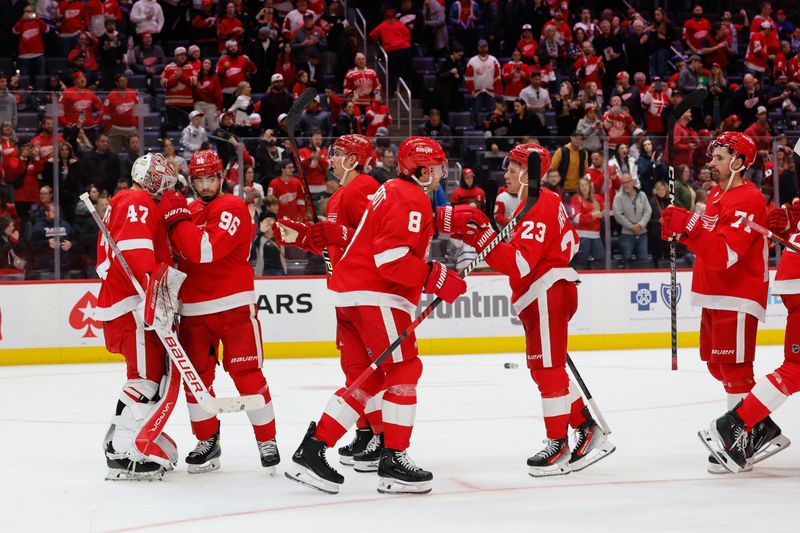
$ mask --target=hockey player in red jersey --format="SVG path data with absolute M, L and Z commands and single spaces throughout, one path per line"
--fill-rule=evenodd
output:
M 800 254 L 787 247 L 781 257 L 775 280 L 771 288 L 772 294 L 779 295 L 787 309 L 783 364 L 772 373 L 756 381 L 752 389 L 742 402 L 721 417 L 711 422 L 710 427 L 699 432 L 701 439 L 715 456 L 717 462 L 731 472 L 736 473 L 750 470 L 753 465 L 787 448 L 790 442 L 771 419 L 770 414 L 777 410 L 790 395 L 800 391 Z M 768 214 L 769 230 L 794 244 L 800 243 L 800 200 L 796 199 L 792 204 L 770 210 Z
M 204 209 L 191 214 L 184 196 L 172 190 L 164 194 L 159 206 L 167 226 L 171 244 L 179 257 L 179 268 L 188 275 L 181 291 L 181 321 L 179 329 L 179 339 L 204 382 L 211 392 L 221 342 L 224 346 L 223 366 L 242 395 L 260 394 L 264 396 L 265 406 L 247 413 L 254 430 L 262 465 L 272 474 L 280 460 L 275 438 L 275 422 L 269 389 L 261 369 L 263 361 L 261 327 L 256 314 L 253 271 L 248 259 L 255 228 L 246 204 L 239 197 L 222 193 L 222 161 L 214 151 L 197 151 L 188 165 L 191 185 Z M 192 429 L 199 442 L 186 459 L 189 473 L 198 473 L 219 469 L 220 445 L 220 424 L 217 417 L 202 410 L 188 389 L 186 393 Z
M 118 399 L 116 411 L 105 439 L 104 448 L 109 468 L 108 479 L 158 479 L 177 462 L 177 448 L 167 434 L 162 432 L 154 439 L 148 455 L 143 455 L 136 445 L 151 414 L 167 409 L 167 388 L 172 387 L 177 391 L 181 380 L 167 373 L 165 348 L 154 331 L 145 329 L 142 312 L 144 304 L 101 232 L 97 247 L 97 273 L 102 281 L 94 318 L 103 321 L 106 350 L 123 355 L 127 366 L 127 380 Z M 161 154 L 148 154 L 137 159 L 132 168 L 132 187 L 113 196 L 105 212 L 103 221 L 141 286 L 146 288 L 150 277 L 161 263 L 172 264 L 172 259 L 166 231 L 154 201 L 165 189 L 172 187 L 177 180 L 169 165 Z
M 339 338 L 343 368 L 348 376 L 358 376 L 409 326 L 423 290 L 450 303 L 466 291 L 466 284 L 457 274 L 440 263 L 426 260 L 434 230 L 429 193 L 435 190 L 446 174 L 447 162 L 444 150 L 433 140 L 421 137 L 410 137 L 401 144 L 398 151 L 400 176 L 385 183 L 376 191 L 334 272 L 329 284 L 329 294 L 339 313 Z M 425 493 L 431 490 L 432 474 L 416 466 L 407 455 L 416 411 L 416 386 L 422 371 L 422 364 L 418 356 L 415 337 L 412 333 L 407 340 L 369 376 L 362 386 L 345 399 L 343 388 L 333 395 L 318 423 L 312 422 L 286 473 L 289 478 L 329 493 L 336 493 L 345 479 L 327 463 L 326 450 L 337 442 L 364 412 L 367 401 L 381 390 L 385 390 L 382 401 L 384 445 L 378 467 L 378 491 L 384 493 Z
M 705 214 L 701 215 L 676 206 L 669 206 L 662 212 L 662 239 L 679 238 L 696 256 L 692 282 L 692 304 L 702 308 L 700 330 L 700 356 L 714 378 L 721 382 L 727 394 L 728 407 L 732 409 L 754 386 L 753 368 L 758 320 L 765 320 L 768 282 L 767 243 L 764 237 L 742 223 L 742 216 L 763 226 L 767 218 L 765 202 L 761 192 L 752 182 L 746 181 L 743 174 L 755 160 L 757 149 L 751 137 L 731 130 L 720 135 L 708 147 L 709 165 L 717 185 L 709 192 Z M 708 469 L 710 473 L 723 473 L 727 471 L 710 455 Z M 766 425 L 774 424 L 770 419 L 763 427 L 753 428 L 756 432 L 777 430 Z
M 329 152 L 334 176 L 339 181 L 340 187 L 330 198 L 327 205 L 327 220 L 310 225 L 285 219 L 275 223 L 274 233 L 282 245 L 295 245 L 313 253 L 322 254 L 322 247 L 327 249 L 332 266 L 335 268 L 352 237 L 369 203 L 379 184 L 373 177 L 362 172 L 364 166 L 369 162 L 373 150 L 369 139 L 363 135 L 351 134 L 338 137 Z M 355 436 L 352 442 L 339 448 L 340 462 L 362 472 L 376 471 L 382 448 L 382 422 L 380 406 L 383 394 L 378 393 L 367 402 L 364 416 L 359 417 Z M 346 387 L 358 376 L 344 368 L 346 375 Z M 341 346 L 340 324 L 337 320 L 337 346 Z M 283 234 L 291 235 L 289 243 L 282 239 Z M 337 309 L 337 319 L 341 313 L 341 309 Z
M 508 243 L 500 243 L 486 256 L 486 261 L 493 269 L 508 276 L 512 291 L 512 304 L 524 327 L 526 338 L 526 359 L 531 375 L 541 394 L 547 438 L 543 449 L 528 459 L 529 473 L 535 477 L 565 474 L 582 469 L 608 455 L 615 449 L 589 412 L 576 386 L 569 378 L 566 371 L 568 323 L 577 309 L 577 292 L 578 274 L 568 265 L 578 249 L 579 240 L 558 194 L 542 187 L 538 200 L 523 217 Z M 527 204 L 529 179 L 540 180 L 550 168 L 551 157 L 547 150 L 537 144 L 529 143 L 514 147 L 507 157 L 505 178 L 509 192 L 519 196 L 520 201 L 514 216 Z M 437 226 L 441 232 L 448 233 L 474 247 L 479 255 L 498 234 L 491 228 L 489 219 L 483 212 L 471 206 L 442 207 L 437 215 Z M 531 152 L 539 153 L 542 175 L 528 177 L 528 157 Z M 570 454 L 567 435 L 569 425 L 574 428 L 575 446 Z

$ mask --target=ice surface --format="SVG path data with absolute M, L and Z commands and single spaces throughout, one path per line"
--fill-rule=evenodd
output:
M 790 439 L 795 436 L 799 444 L 761 464 L 750 474 L 714 476 L 705 473 L 707 455 L 695 432 L 725 410 L 723 391 L 697 359 L 696 349 L 680 351 L 680 372 L 669 371 L 669 350 L 574 353 L 574 359 L 611 426 L 617 452 L 582 472 L 537 480 L 527 475 L 526 458 L 540 449 L 544 434 L 539 397 L 520 354 L 423 357 L 425 367 L 419 391 L 419 407 L 410 456 L 421 466 L 434 472 L 433 493 L 421 496 L 387 496 L 376 493 L 376 474 L 359 474 L 339 464 L 333 450 L 328 457 L 347 478 L 339 495 L 326 495 L 291 482 L 282 475 L 267 478 L 261 470 L 253 435 L 243 412 L 222 418 L 222 468 L 219 472 L 189 476 L 183 462 L 160 483 L 106 482 L 101 443 L 125 374 L 122 364 L 0 367 L 0 531 L 266 531 L 406 531 L 511 532 L 556 529 L 560 531 L 796 531 L 795 505 L 800 469 L 799 403 L 790 398 L 774 418 Z M 284 466 L 305 432 L 309 420 L 318 418 L 330 394 L 343 382 L 337 359 L 268 360 L 264 366 L 274 400 L 280 449 Z M 195 445 L 182 399 L 166 429 L 177 442 L 181 458 Z M 782 346 L 758 348 L 757 376 L 764 375 L 782 362 Z M 219 395 L 235 394 L 229 378 L 221 371 L 216 388 Z M 519 362 L 519 369 L 504 369 L 504 362 Z

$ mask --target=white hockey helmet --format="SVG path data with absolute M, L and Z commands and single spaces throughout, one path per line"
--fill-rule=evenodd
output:
M 173 166 L 168 162 L 162 154 L 158 153 L 149 153 L 136 159 L 133 165 L 131 173 L 132 181 L 138 184 L 151 195 L 157 195 L 165 190 L 173 187 L 177 181 Z

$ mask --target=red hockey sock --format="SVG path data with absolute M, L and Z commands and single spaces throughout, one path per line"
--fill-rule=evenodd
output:
M 755 384 L 752 361 L 747 363 L 729 364 L 725 363 L 719 364 L 723 378 L 723 385 L 727 393 L 732 394 L 746 394 L 752 389 Z
M 379 391 L 382 383 L 382 377 L 374 372 L 362 385 L 360 389 L 355 390 L 352 395 L 343 401 L 342 396 L 346 388 L 341 388 L 331 397 L 317 425 L 314 437 L 323 441 L 329 447 L 333 447 L 336 443 L 359 418 L 364 415 L 365 406 L 368 400 Z
M 235 373 L 231 373 L 231 377 L 240 394 L 245 395 L 259 394 L 263 396 L 265 401 L 265 406 L 256 410 L 247 411 L 247 415 L 253 427 L 254 433 L 257 441 L 261 442 L 274 439 L 276 434 L 274 415 L 270 392 L 265 378 L 260 368 L 251 368 Z
M 369 422 L 365 412 L 365 415 L 359 417 L 357 421 L 356 422 L 356 428 L 359 429 L 365 429 L 371 426 Z
M 554 368 L 531 368 L 531 374 L 539 389 L 541 394 L 544 420 L 547 437 L 551 439 L 566 439 L 570 414 L 569 379 L 563 366 Z
M 382 409 L 384 441 L 385 447 L 396 450 L 404 450 L 409 447 L 415 419 L 417 398 L 416 393 L 416 386 L 422 372 L 422 363 L 418 356 L 390 366 L 383 379 L 388 389 L 383 393 Z
M 781 376 L 781 371 L 785 369 L 781 367 L 773 373 L 757 381 L 750 393 L 736 411 L 745 423 L 748 429 L 768 416 L 778 408 L 792 393 Z
M 586 421 L 586 417 L 584 413 L 585 404 L 578 387 L 571 379 L 569 385 L 569 393 L 570 409 L 569 424 L 572 428 L 576 428 Z

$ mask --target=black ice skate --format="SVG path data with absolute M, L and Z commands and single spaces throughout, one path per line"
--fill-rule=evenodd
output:
M 354 462 L 353 456 L 357 453 L 364 451 L 373 436 L 371 428 L 365 428 L 363 429 L 357 429 L 353 440 L 345 446 L 343 446 L 338 449 L 340 463 L 347 466 L 352 466 Z
M 327 447 L 325 443 L 313 437 L 316 427 L 316 422 L 311 422 L 308 430 L 302 442 L 292 457 L 292 461 L 286 468 L 285 476 L 297 482 L 317 489 L 323 492 L 334 494 L 339 492 L 340 485 L 344 482 L 344 478 L 328 462 L 326 456 Z
M 267 470 L 268 475 L 275 475 L 276 467 L 280 462 L 280 455 L 275 438 L 267 441 L 257 441 L 262 466 Z
M 567 439 L 544 439 L 545 447 L 526 461 L 529 468 L 529 475 L 535 477 L 539 477 L 568 474 L 571 471 L 569 462 L 571 457 Z
M 105 448 L 108 471 L 105 479 L 113 481 L 127 480 L 136 481 L 160 481 L 163 477 L 167 469 L 156 462 L 144 460 L 138 461 L 134 461 L 120 454 L 116 453 L 109 442 Z
M 574 436 L 575 444 L 572 450 L 569 462 L 571 471 L 579 471 L 600 460 L 611 454 L 616 448 L 614 444 L 609 441 L 606 435 L 601 428 L 592 417 L 587 407 L 583 407 L 583 413 L 586 420 L 574 430 Z
M 416 466 L 408 456 L 406 451 L 401 451 L 383 448 L 378 469 L 379 481 L 377 489 L 379 493 L 394 494 L 424 494 L 431 492 L 432 473 Z
M 189 453 L 185 459 L 188 473 L 193 474 L 211 472 L 219 469 L 221 452 L 219 431 L 207 440 L 202 440 L 198 442 L 194 450 Z
M 379 465 L 384 447 L 384 438 L 382 433 L 378 435 L 374 435 L 362 452 L 353 455 L 354 465 L 354 470 L 363 473 L 378 472 Z
M 711 422 L 710 427 L 706 430 L 699 430 L 698 436 L 720 465 L 732 473 L 738 473 L 752 468 L 752 440 L 749 433 L 745 431 L 745 424 L 733 409 L 721 417 Z
M 751 432 L 751 436 L 753 443 L 753 463 L 758 463 L 788 448 L 791 442 L 788 438 L 783 435 L 779 426 L 768 416 L 765 419 L 754 425 Z

